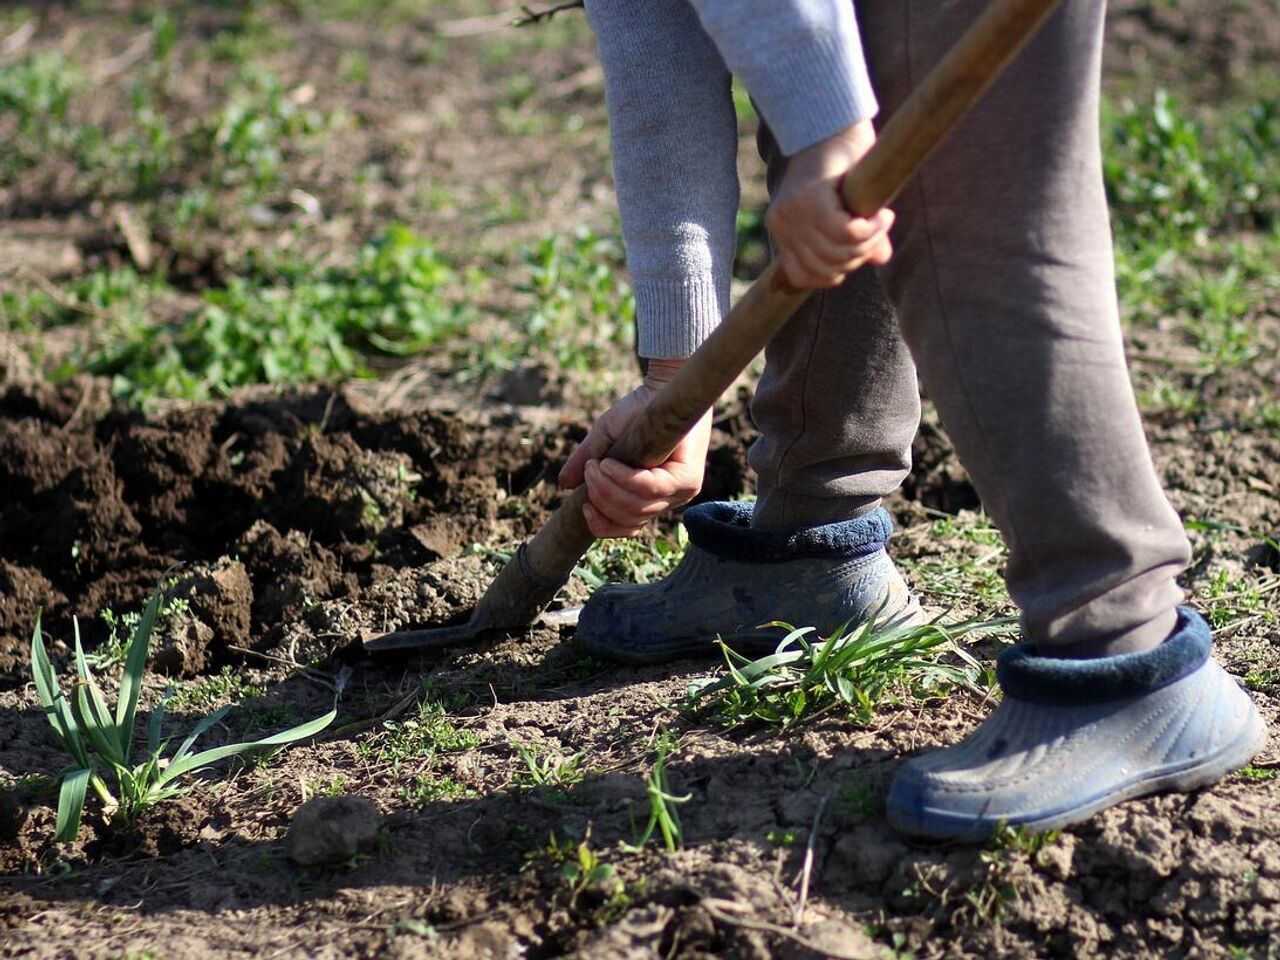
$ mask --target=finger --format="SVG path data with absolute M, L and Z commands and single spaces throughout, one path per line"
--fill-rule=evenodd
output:
M 585 472 L 590 501 L 595 508 L 609 520 L 617 524 L 629 526 L 642 526 L 647 520 L 669 508 L 671 504 L 668 498 L 656 498 L 639 496 L 621 486 L 604 472 L 599 461 L 590 461 Z
M 623 490 L 642 500 L 668 499 L 679 492 L 686 484 L 683 476 L 678 471 L 686 465 L 682 463 L 669 461 L 660 467 L 639 469 L 633 468 L 615 459 L 605 458 L 599 462 L 600 471 Z
M 881 266 L 887 263 L 891 260 L 893 253 L 893 247 L 889 236 L 885 235 L 874 251 L 867 256 L 867 262 L 877 266 Z
M 804 247 L 784 254 L 782 267 L 791 283 L 802 289 L 813 289 L 837 287 L 844 279 L 844 273 L 832 270 L 816 258 Z
M 830 238 L 846 244 L 863 245 L 871 242 L 891 229 L 896 219 L 894 212 L 886 207 L 870 218 L 850 217 L 843 222 L 838 236 Z
M 560 486 L 567 489 L 575 488 L 583 482 L 585 465 L 591 460 L 597 460 L 604 456 L 613 440 L 606 431 L 597 426 L 591 429 L 586 437 L 572 453 L 559 473 L 557 481 Z
M 587 523 L 588 528 L 595 537 L 603 539 L 608 538 L 629 538 L 637 536 L 644 527 L 630 526 L 613 522 L 605 517 L 588 502 L 583 508 L 584 517 Z

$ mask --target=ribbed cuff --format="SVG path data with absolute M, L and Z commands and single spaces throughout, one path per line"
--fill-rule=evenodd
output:
M 636 305 L 638 352 L 641 357 L 652 359 L 680 359 L 689 357 L 718 325 L 727 308 L 728 292 L 720 293 L 715 279 L 709 275 L 673 279 L 640 279 L 633 282 Z
M 813 38 L 812 42 L 768 61 L 757 78 L 747 78 L 749 87 L 784 154 L 790 156 L 861 121 L 876 116 L 878 106 L 864 58 L 857 47 L 848 47 L 846 38 L 833 35 Z

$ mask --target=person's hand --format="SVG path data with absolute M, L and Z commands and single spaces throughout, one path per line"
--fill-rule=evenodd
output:
M 711 428 L 711 411 L 699 421 L 662 465 L 646 469 L 635 469 L 605 455 L 612 443 L 623 433 L 629 423 L 644 410 L 684 361 L 651 359 L 644 384 L 622 398 L 600 416 L 560 472 L 558 480 L 561 487 L 572 489 L 586 481 L 589 502 L 584 506 L 584 516 L 592 534 L 599 538 L 636 536 L 652 518 L 670 508 L 680 506 L 692 499 L 701 489 Z
M 883 209 L 870 219 L 853 217 L 844 209 L 838 191 L 840 180 L 870 149 L 876 140 L 870 120 L 861 122 L 792 156 L 766 215 L 766 225 L 777 246 L 780 266 L 788 280 L 799 289 L 838 287 L 847 274 L 867 263 L 883 265 L 893 253 L 888 234 L 894 218 L 891 210 Z

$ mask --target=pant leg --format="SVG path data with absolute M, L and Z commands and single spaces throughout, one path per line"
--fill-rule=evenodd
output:
M 896 201 L 895 259 L 881 272 L 922 378 L 984 502 L 1010 547 L 1007 580 L 1029 641 L 1065 654 L 1112 653 L 1153 647 L 1170 633 L 1182 594 L 1174 579 L 1190 558 L 1187 540 L 1155 474 L 1126 368 L 1115 296 L 1111 241 L 1100 164 L 1098 105 L 1104 0 L 1064 0 L 1064 5 Z M 856 0 L 875 87 L 887 117 L 985 5 L 986 0 Z
M 898 487 L 910 469 L 911 443 L 918 426 L 920 408 L 915 368 L 874 269 L 868 268 L 853 273 L 839 289 L 815 293 L 766 348 L 766 366 L 751 409 L 761 435 L 748 456 L 758 476 L 758 497 L 752 525 L 768 529 L 787 529 L 848 519 L 869 512 Z M 785 158 L 763 122 L 758 140 L 772 193 L 785 169 Z

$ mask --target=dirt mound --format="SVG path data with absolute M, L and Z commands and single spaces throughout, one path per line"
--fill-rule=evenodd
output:
M 176 578 L 167 594 L 183 607 L 167 627 L 158 661 L 173 674 L 189 675 L 226 661 L 225 647 L 258 647 L 315 602 L 342 597 L 352 602 L 391 571 L 442 559 L 477 541 L 496 544 L 521 539 L 537 529 L 559 494 L 543 480 L 553 476 L 566 448 L 565 436 L 507 423 L 468 424 L 434 413 L 359 415 L 340 395 L 316 394 L 281 400 L 210 405 L 151 416 L 115 409 L 86 414 L 82 398 L 41 388 L 30 394 L 13 387 L 4 397 L 0 436 L 0 670 L 11 670 L 42 607 L 48 634 L 69 638 L 71 616 L 79 616 L 88 644 L 107 636 L 99 611 L 135 609 L 161 580 Z

